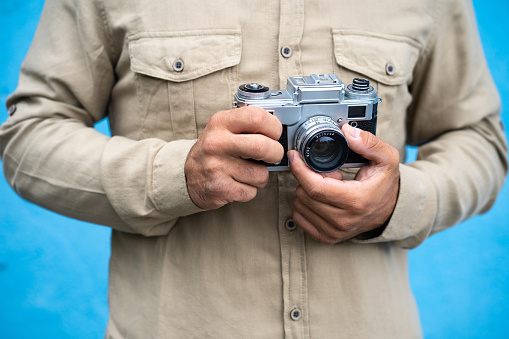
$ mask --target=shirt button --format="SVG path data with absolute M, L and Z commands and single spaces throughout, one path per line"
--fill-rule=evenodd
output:
M 294 308 L 290 313 L 290 316 L 292 320 L 297 321 L 301 319 L 301 312 L 298 308 Z
M 395 70 L 394 65 L 393 65 L 389 63 L 387 63 L 385 68 L 386 72 L 387 75 L 391 76 L 395 74 Z
M 281 48 L 281 53 L 284 58 L 288 58 L 292 55 L 292 51 L 291 47 L 287 46 L 285 46 Z
M 285 227 L 290 231 L 294 231 L 297 227 L 297 226 L 296 222 L 292 219 L 288 219 L 285 224 Z
M 180 59 L 178 59 L 174 61 L 173 66 L 173 70 L 177 72 L 182 72 L 184 69 L 184 62 Z
M 16 111 L 17 110 L 17 106 L 15 105 L 11 105 L 8 110 L 9 117 L 10 116 L 12 116 Z

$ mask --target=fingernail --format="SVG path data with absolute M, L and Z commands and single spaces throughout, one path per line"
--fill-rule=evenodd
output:
M 354 127 L 350 125 L 347 125 L 348 133 L 354 138 L 355 138 L 359 137 L 360 133 L 360 131 L 359 129 Z

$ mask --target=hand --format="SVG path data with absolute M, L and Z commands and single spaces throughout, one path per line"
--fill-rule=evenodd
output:
M 247 106 L 241 108 L 218 112 L 214 114 L 188 155 L 185 165 L 185 172 L 188 192 L 193 202 L 199 207 L 205 209 L 215 209 L 234 201 L 245 202 L 255 198 L 257 190 L 264 187 L 268 181 L 269 174 L 265 165 L 247 159 L 261 160 L 270 163 L 280 162 L 284 154 L 284 150 L 278 140 L 282 132 L 282 126 L 278 119 L 263 109 L 255 106 Z
M 370 161 L 369 165 L 362 167 L 356 175 L 355 180 L 343 181 L 341 172 L 319 173 L 311 170 L 302 160 L 296 151 L 292 151 L 288 154 L 291 164 L 291 171 L 300 184 L 297 188 L 293 212 L 293 217 L 297 224 L 314 239 L 324 244 L 335 244 L 350 239 L 363 233 L 381 227 L 390 217 L 396 204 L 399 188 L 399 151 L 370 133 L 345 124 L 342 129 L 351 149 L 363 156 Z

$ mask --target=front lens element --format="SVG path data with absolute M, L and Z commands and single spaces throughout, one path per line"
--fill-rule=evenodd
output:
M 324 116 L 317 116 L 309 119 L 298 128 L 295 139 L 295 145 L 298 152 L 309 167 L 318 172 L 330 172 L 335 170 L 342 166 L 346 160 L 348 155 L 348 144 L 342 132 L 331 118 Z
M 328 136 L 321 136 L 313 141 L 313 142 L 310 146 L 310 156 L 318 163 L 324 164 L 328 163 L 337 158 L 341 156 L 342 151 L 338 144 L 332 137 Z

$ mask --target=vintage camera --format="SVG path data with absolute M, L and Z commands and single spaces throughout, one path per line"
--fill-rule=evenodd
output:
M 337 77 L 333 74 L 288 77 L 286 90 L 270 90 L 266 86 L 256 83 L 241 84 L 234 98 L 234 107 L 239 107 L 251 105 L 261 107 L 276 116 L 283 125 L 283 132 L 279 141 L 285 149 L 285 157 L 277 164 L 266 164 L 270 171 L 278 171 L 289 170 L 289 163 L 286 154 L 288 150 L 296 149 L 309 167 L 318 172 L 330 172 L 342 167 L 360 167 L 369 163 L 366 159 L 349 149 L 347 141 L 341 130 L 341 126 L 346 123 L 376 135 L 377 107 L 381 100 L 377 95 L 377 90 L 370 85 L 368 80 L 360 78 L 354 79 L 352 84 L 347 86 Z

